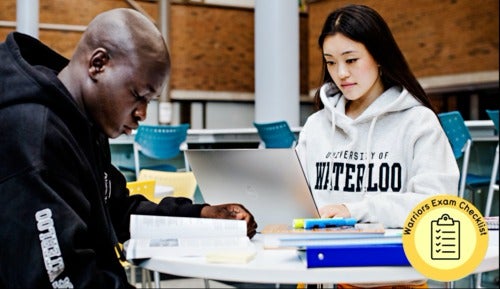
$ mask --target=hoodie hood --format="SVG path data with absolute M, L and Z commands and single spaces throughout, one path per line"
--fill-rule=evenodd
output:
M 379 116 L 388 113 L 402 111 L 415 106 L 421 105 L 406 89 L 402 89 L 396 86 L 390 88 L 383 93 L 360 115 L 354 120 L 346 116 L 345 111 L 345 105 L 347 101 L 341 92 L 331 83 L 326 83 L 321 87 L 320 94 L 320 98 L 324 105 L 327 112 L 327 116 L 331 123 L 332 135 L 334 135 L 337 127 L 342 130 L 350 137 L 353 144 L 358 143 L 360 137 L 366 137 L 366 148 L 364 152 L 367 156 L 372 153 L 372 143 L 373 133 Z M 357 125 L 361 124 L 371 122 L 369 127 L 368 134 L 365 135 L 357 130 Z M 366 188 L 368 174 L 363 174 L 362 187 Z M 369 158 L 365 158 L 364 167 L 367 168 L 370 162 Z
M 382 94 L 359 116 L 353 120 L 345 115 L 345 105 L 347 101 L 346 99 L 336 86 L 331 83 L 325 83 L 320 89 L 320 98 L 326 109 L 333 126 L 336 124 L 341 128 L 343 128 L 347 125 L 357 124 L 370 121 L 379 116 L 386 113 L 401 111 L 413 107 L 421 105 L 421 103 L 406 90 L 396 86 L 390 88 Z
M 8 35 L 6 41 L 0 44 L 0 59 L 2 59 L 2 64 L 0 67 L 1 76 L 5 78 L 0 84 L 0 108 L 18 103 L 37 103 L 45 105 L 56 110 L 61 106 L 61 102 L 71 102 L 75 103 L 69 92 L 56 76 L 69 62 L 68 60 L 51 49 L 36 39 L 24 34 L 13 32 Z

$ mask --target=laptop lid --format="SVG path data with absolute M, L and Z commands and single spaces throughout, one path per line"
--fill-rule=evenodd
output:
M 268 224 L 292 224 L 294 218 L 318 218 L 319 214 L 296 152 L 292 149 L 218 149 L 186 150 L 188 161 L 193 171 L 205 202 L 214 205 L 229 203 L 240 203 L 252 213 L 258 225 L 257 231 L 262 230 Z

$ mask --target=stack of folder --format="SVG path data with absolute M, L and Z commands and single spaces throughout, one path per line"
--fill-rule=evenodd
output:
M 293 227 L 285 225 L 268 225 L 262 231 L 264 239 L 264 248 L 296 247 L 299 257 L 306 263 L 307 268 L 328 267 L 371 266 L 411 266 L 405 254 L 402 242 L 402 235 L 400 230 L 386 230 L 381 223 L 362 223 L 342 224 L 338 226 L 330 226 L 318 220 L 320 226 L 314 226 L 308 229 L 306 222 L 297 227 L 294 219 Z M 321 226 L 323 224 L 328 226 Z
M 264 247 L 268 248 L 285 247 L 305 248 L 307 246 L 319 246 L 335 244 L 336 245 L 375 243 L 401 242 L 401 233 L 386 232 L 382 224 L 376 223 L 358 223 L 352 226 L 345 226 L 309 229 L 299 228 L 292 228 L 289 226 L 281 224 L 267 226 L 262 230 L 262 234 L 264 242 Z

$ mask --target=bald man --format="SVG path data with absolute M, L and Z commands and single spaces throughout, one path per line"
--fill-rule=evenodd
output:
M 140 196 L 129 196 L 125 178 L 111 163 L 108 139 L 131 133 L 145 118 L 148 102 L 160 94 L 170 70 L 169 54 L 159 30 L 143 15 L 131 9 L 116 9 L 99 14 L 88 26 L 79 43 L 73 56 L 69 61 L 37 40 L 17 32 L 9 34 L 5 42 L 0 44 L 0 256 L 0 288 L 68 288 L 72 287 L 111 288 L 124 288 L 131 287 L 115 251 L 116 245 L 129 239 L 129 214 L 140 214 L 241 219 L 247 222 L 248 236 L 253 237 L 257 226 L 250 212 L 238 204 L 226 204 L 211 206 L 207 204 L 194 204 L 187 198 L 165 198 L 157 205 Z

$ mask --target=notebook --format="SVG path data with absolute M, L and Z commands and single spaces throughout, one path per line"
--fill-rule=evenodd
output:
M 291 149 L 216 149 L 186 150 L 186 156 L 198 183 L 200 190 L 205 202 L 214 205 L 228 203 L 240 203 L 252 213 L 258 225 L 257 231 L 260 232 L 267 224 L 292 224 L 294 218 L 319 218 L 320 216 L 295 150 Z

